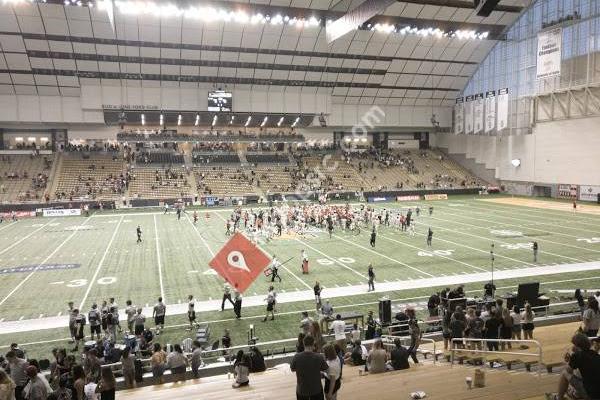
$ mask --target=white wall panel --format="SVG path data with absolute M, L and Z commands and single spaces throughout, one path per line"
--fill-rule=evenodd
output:
M 25 122 L 28 121 L 36 121 L 40 120 L 40 102 L 38 96 L 17 96 L 18 108 L 18 119 Z
M 63 118 L 61 96 L 40 96 L 41 122 L 66 122 Z M 38 122 L 36 121 L 30 121 L 33 122 Z

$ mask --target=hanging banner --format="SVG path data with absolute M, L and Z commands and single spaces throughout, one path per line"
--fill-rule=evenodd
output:
M 562 28 L 558 28 L 543 32 L 538 33 L 537 61 L 536 80 L 544 79 L 561 75 L 562 33 Z
M 488 134 L 492 132 L 496 126 L 496 95 L 495 91 L 486 91 L 485 108 L 485 133 Z
M 579 200 L 586 201 L 597 201 L 598 197 L 598 194 L 600 194 L 600 186 L 580 185 L 579 190 Z
M 482 134 L 484 129 L 484 106 L 483 93 L 475 94 L 475 100 L 473 109 L 474 119 L 473 125 L 475 134 Z
M 498 91 L 497 102 L 497 132 L 508 128 L 509 91 L 507 87 Z
M 465 129 L 465 133 L 468 134 L 473 134 L 473 96 L 469 95 L 471 96 L 466 96 L 465 101 L 464 123 Z
M 454 133 L 456 134 L 460 134 L 464 133 L 464 99 L 465 98 L 461 97 L 456 99 L 455 110 L 455 120 Z

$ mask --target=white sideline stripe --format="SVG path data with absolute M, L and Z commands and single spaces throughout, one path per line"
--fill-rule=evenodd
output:
M 335 237 L 346 242 L 364 249 L 368 251 L 376 254 L 382 257 L 399 264 L 409 268 L 420 273 L 430 277 L 434 277 L 434 275 L 432 275 L 419 269 L 418 269 L 398 260 L 392 258 L 384 254 L 379 253 L 373 250 L 358 244 L 359 243 L 352 242 L 339 236 L 335 235 L 332 235 Z
M 39 231 L 47 226 L 55 220 L 53 219 L 47 223 L 43 225 L 27 235 L 20 239 L 16 242 L 10 245 L 6 248 L 0 251 L 0 254 L 2 254 L 9 250 L 17 245 L 30 237 Z
M 600 277 L 587 277 L 585 278 L 579 278 L 568 280 L 541 282 L 545 285 L 549 285 L 559 283 L 566 283 L 587 280 L 597 279 Z M 70 340 L 70 338 L 64 338 L 25 343 L 21 343 L 21 346 L 28 346 L 42 344 L 52 343 Z M 353 304 L 336 306 L 336 309 L 358 307 L 379 304 L 378 300 L 372 302 L 368 302 Z M 390 300 L 394 303 L 403 302 L 410 302 L 427 299 L 430 296 L 420 296 L 416 297 L 394 299 Z M 209 324 L 228 322 L 232 322 L 237 319 L 232 318 L 226 319 L 204 321 L 204 323 Z M 264 314 L 249 316 L 245 316 L 240 319 L 247 320 L 263 318 Z M 186 327 L 190 324 L 184 323 L 185 324 L 167 325 L 164 327 L 170 329 L 173 328 Z M 277 312 L 277 316 L 286 315 L 298 314 L 298 311 Z M 504 290 L 518 288 L 514 285 L 510 286 L 498 287 L 497 290 Z M 480 293 L 482 290 L 470 290 L 465 293 Z M 0 345 L 0 349 L 10 347 L 7 343 L 6 345 Z M 574 292 L 574 289 L 569 291 L 569 293 Z M 5 319 L 0 319 L 1 323 Z
M 467 266 L 476 270 L 482 271 L 486 271 L 486 270 L 468 263 L 455 259 L 454 258 L 442 255 L 435 255 L 443 258 Z M 426 252 L 430 250 L 422 249 L 420 248 L 397 240 L 389 237 L 385 236 L 382 235 L 383 238 L 387 240 L 407 246 L 418 250 Z
M 155 240 L 157 257 L 158 263 L 159 281 L 161 293 L 161 297 L 166 304 L 166 299 L 164 290 L 162 272 L 162 265 L 160 251 L 158 233 L 156 217 L 156 215 L 153 215 L 154 226 L 155 230 Z
M 40 320 L 8 321 L 2 324 L 0 319 L 0 334 L 26 332 L 48 329 L 63 328 L 67 326 L 68 319 L 66 316 L 61 318 L 51 317 L 43 318 Z M 554 281 L 540 282 L 544 285 L 578 282 L 600 279 L 600 275 L 592 277 L 565 279 Z M 167 315 L 176 315 L 187 314 L 187 305 L 173 305 L 167 304 Z M 346 286 L 338 288 L 346 293 L 338 297 L 350 296 L 358 294 L 366 294 L 366 285 L 362 285 L 363 292 L 359 293 L 353 292 L 354 287 L 350 289 Z M 307 298 L 296 301 L 314 301 L 314 293 L 310 291 L 294 292 L 299 296 L 305 292 Z M 337 308 L 355 307 L 366 305 L 377 304 L 377 300 L 373 302 L 338 306 Z M 405 298 L 392 300 L 393 302 L 414 300 L 427 298 L 430 296 L 421 296 L 417 297 Z M 208 311 L 216 311 L 221 309 L 221 300 L 217 299 L 214 303 L 214 310 Z M 28 343 L 28 344 L 51 343 L 68 339 L 57 339 L 40 342 Z M 288 311 L 276 314 L 280 315 L 298 314 L 298 311 Z M 254 316 L 242 317 L 242 319 L 263 318 L 264 314 Z M 505 286 L 503 287 L 498 287 L 497 290 L 513 289 L 518 286 Z M 234 318 L 220 320 L 210 321 L 210 323 L 233 321 Z M 254 295 L 259 298 L 261 308 L 264 305 L 263 296 Z M 480 293 L 482 290 L 471 290 L 466 293 Z M 186 324 L 166 326 L 169 327 L 188 326 L 187 322 Z M 125 318 L 124 311 L 121 311 L 120 317 Z M 151 312 L 151 308 L 146 304 L 146 309 Z M 490 280 L 486 279 L 481 282 L 486 282 Z M 200 303 L 207 303 L 205 302 L 197 302 L 196 305 Z M 410 281 L 413 285 L 416 281 Z M 374 292 L 380 292 L 379 289 Z M 1 347 L 9 347 L 7 345 Z
M 542 232 L 550 234 L 554 234 L 578 239 L 582 237 L 580 236 L 565 234 L 559 232 L 533 228 L 529 226 L 517 224 L 506 223 L 502 222 L 498 222 L 502 225 L 518 227 L 518 228 L 526 230 L 533 230 Z M 548 239 L 542 238 L 536 238 L 537 240 L 554 244 L 562 246 L 570 247 L 582 250 L 600 253 L 600 250 L 590 249 L 568 244 L 564 243 L 556 242 Z M 444 211 L 445 214 L 458 217 L 471 219 L 480 221 L 489 222 L 497 222 L 491 220 L 460 215 L 451 213 Z M 499 218 L 510 219 L 517 219 L 515 218 L 499 216 Z M 483 214 L 480 212 L 474 211 L 474 213 Z
M 117 225 L 105 250 L 95 271 L 91 281 L 89 283 L 83 298 L 79 306 L 79 310 L 83 310 L 84 305 L 94 284 L 108 254 L 110 248 L 115 238 L 119 228 L 123 220 L 123 217 L 120 217 L 119 223 Z
M 359 272 L 345 264 L 345 263 L 338 260 L 315 248 L 307 243 L 303 242 L 299 239 L 295 238 L 296 241 L 307 247 L 313 251 L 318 253 L 337 264 L 338 264 L 344 268 L 348 269 L 362 278 L 367 279 L 367 276 Z
M 80 225 L 76 226 L 75 230 L 59 245 L 55 248 L 49 256 L 48 256 L 40 263 L 22 280 L 14 287 L 12 291 L 7 294 L 0 302 L 0 305 L 4 304 L 8 298 L 9 298 L 25 283 L 33 276 L 40 266 L 44 264 L 66 244 L 79 230 L 81 226 L 83 226 L 90 220 L 91 216 L 90 216 Z

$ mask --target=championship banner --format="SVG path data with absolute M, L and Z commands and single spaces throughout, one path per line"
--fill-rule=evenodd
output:
M 262 250 L 240 233 L 236 233 L 214 257 L 208 264 L 212 268 L 235 289 L 242 293 L 249 287 L 270 263 L 270 259 L 264 254 Z
M 490 133 L 495 129 L 496 125 L 496 95 L 495 91 L 486 91 L 485 108 L 485 133 Z
M 537 59 L 536 80 L 544 79 L 561 75 L 562 38 L 562 28 L 558 28 L 543 32 L 538 33 Z
M 497 102 L 497 132 L 508 128 L 509 91 L 507 87 L 498 91 Z
M 484 106 L 483 93 L 475 94 L 475 100 L 473 108 L 474 119 L 473 123 L 474 129 L 474 134 L 479 134 L 483 133 L 484 127 Z
M 464 133 L 464 99 L 465 98 L 461 97 L 456 99 L 455 110 L 455 120 L 454 133 L 456 134 L 460 134 Z
M 448 199 L 448 195 L 446 194 L 427 194 L 429 195 L 424 195 L 425 200 L 446 200 Z
M 54 217 L 75 216 L 80 216 L 81 214 L 81 209 L 43 209 L 43 216 L 46 217 Z
M 558 197 L 561 198 L 568 199 L 573 198 L 577 198 L 578 189 L 577 185 L 564 184 L 560 184 L 558 187 Z
M 598 197 L 598 195 L 600 192 L 600 186 L 580 185 L 579 189 L 579 200 L 586 201 L 597 201 Z
M 464 123 L 465 127 L 465 133 L 468 134 L 473 134 L 473 99 L 474 101 L 473 96 L 469 95 L 471 96 L 466 96 L 465 101 Z

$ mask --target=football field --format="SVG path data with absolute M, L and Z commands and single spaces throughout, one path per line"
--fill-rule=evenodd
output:
M 283 260 L 293 257 L 280 271 L 283 282 L 274 284 L 284 303 L 306 302 L 312 299 L 311 290 L 317 280 L 324 286 L 323 297 L 343 298 L 345 304 L 362 301 L 366 293 L 367 265 L 374 264 L 377 292 L 396 292 L 402 290 L 467 283 L 480 287 L 491 277 L 490 248 L 494 245 L 494 271 L 498 280 L 510 279 L 514 282 L 544 280 L 565 281 L 567 288 L 600 289 L 600 215 L 568 211 L 551 207 L 528 207 L 457 196 L 446 201 L 398 203 L 380 203 L 375 206 L 395 213 L 419 206 L 422 212 L 416 219 L 415 236 L 393 227 L 381 226 L 374 249 L 369 244 L 370 230 L 364 227 L 360 234 L 335 230 L 332 237 L 317 228 L 302 236 L 286 235 L 260 244 L 264 251 Z M 215 311 L 220 308 L 223 281 L 207 264 L 226 242 L 225 221 L 232 211 L 225 209 L 198 210 L 200 221 L 194 225 L 191 210 L 178 221 L 174 213 L 165 215 L 159 211 L 121 210 L 96 214 L 89 217 L 40 218 L 0 223 L 0 327 L 11 321 L 24 324 L 35 320 L 37 328 L 65 316 L 68 300 L 87 313 L 92 303 L 115 297 L 122 310 L 127 299 L 139 306 L 152 306 L 161 295 L 172 314 L 185 314 L 188 294 L 192 294 L 201 305 L 199 311 Z M 245 305 L 257 307 L 265 296 L 271 280 L 261 275 L 244 294 Z M 310 274 L 302 275 L 300 267 L 300 251 L 307 250 L 310 262 Z M 426 233 L 430 226 L 434 233 L 432 247 L 426 246 Z M 533 262 L 532 241 L 539 243 L 538 263 Z M 139 224 L 143 233 L 143 242 L 136 245 L 136 229 Z M 427 209 L 431 205 L 435 208 L 429 217 Z M 2 346 L 10 335 L 3 335 Z M 569 278 L 579 278 L 569 285 Z

